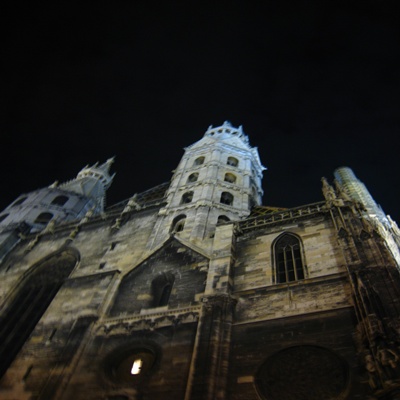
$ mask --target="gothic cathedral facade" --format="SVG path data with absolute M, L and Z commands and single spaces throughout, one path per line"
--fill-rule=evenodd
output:
M 262 176 L 265 169 L 243 129 L 226 122 L 221 126 L 209 128 L 201 139 L 187 148 L 170 181 L 111 206 L 105 207 L 105 194 L 113 179 L 110 171 L 113 160 L 83 168 L 75 179 L 21 195 L 0 214 L 0 400 L 7 400 L 217 400 L 389 400 L 400 399 L 400 232 L 395 222 L 380 209 L 362 182 L 346 166 L 336 169 L 332 184 L 323 177 L 321 201 L 288 209 L 262 206 Z

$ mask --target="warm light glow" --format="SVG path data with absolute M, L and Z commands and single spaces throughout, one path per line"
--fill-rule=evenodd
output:
M 137 375 L 141 372 L 141 368 L 143 363 L 141 359 L 136 359 L 133 363 L 131 370 L 131 374 L 133 375 Z

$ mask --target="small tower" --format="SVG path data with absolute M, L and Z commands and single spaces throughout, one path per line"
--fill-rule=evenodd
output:
M 398 269 L 400 270 L 400 232 L 396 223 L 388 216 L 384 212 L 380 206 L 375 201 L 364 184 L 358 179 L 350 168 L 346 167 L 340 167 L 333 172 L 336 180 L 343 188 L 345 192 L 351 199 L 361 203 L 365 210 L 364 213 L 364 217 L 371 221 L 383 239 L 386 245 L 396 261 Z
M 348 196 L 352 199 L 359 202 L 365 207 L 366 211 L 366 215 L 370 218 L 374 219 L 375 218 L 385 225 L 389 224 L 387 218 L 385 214 L 375 201 L 364 184 L 355 175 L 351 168 L 347 167 L 339 167 L 334 172 L 334 176 L 337 182 L 341 185 Z
M 110 186 L 115 176 L 115 172 L 111 177 L 109 173 L 110 167 L 114 161 L 114 157 L 109 159 L 98 167 L 98 163 L 90 167 L 88 165 L 80 171 L 75 179 L 61 185 L 60 188 L 66 191 L 79 194 L 91 199 L 95 204 L 95 213 L 104 211 L 106 196 L 106 191 Z
M 18 225 L 23 223 L 27 224 L 31 232 L 40 231 L 52 220 L 58 223 L 81 218 L 86 214 L 88 210 L 92 210 L 94 214 L 102 212 L 104 208 L 106 190 L 111 185 L 114 175 L 109 176 L 109 169 L 113 161 L 113 157 L 101 165 L 96 164 L 91 167 L 86 167 L 79 172 L 76 178 L 59 186 L 56 182 L 48 187 L 43 188 L 21 195 L 0 214 L 0 232 L 6 230 L 13 229 Z
M 200 242 L 213 236 L 217 224 L 220 223 L 239 220 L 248 216 L 255 205 L 260 205 L 263 192 L 261 185 L 262 174 L 265 169 L 260 161 L 257 149 L 250 146 L 248 137 L 244 133 L 241 126 L 236 128 L 226 121 L 222 126 L 214 127 L 210 126 L 201 140 L 186 148 L 183 156 L 173 175 L 170 186 L 167 192 L 167 205 L 160 212 L 160 219 L 156 225 L 155 242 L 159 243 L 165 232 L 176 234 L 185 239 L 195 242 Z

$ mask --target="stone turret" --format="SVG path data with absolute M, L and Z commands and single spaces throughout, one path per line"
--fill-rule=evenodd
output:
M 114 175 L 110 176 L 109 169 L 113 161 L 113 157 L 101 165 L 96 164 L 91 167 L 85 167 L 78 174 L 76 178 L 68 182 L 59 185 L 55 183 L 45 188 L 43 188 L 21 195 L 0 214 L 0 232 L 11 229 L 23 223 L 29 227 L 30 232 L 36 232 L 41 230 L 51 221 L 58 223 L 81 218 L 90 210 L 95 214 L 103 211 L 104 207 L 106 190 L 111 185 Z
M 334 172 L 334 176 L 337 182 L 341 185 L 345 192 L 351 199 L 356 201 L 360 203 L 365 207 L 366 213 L 370 218 L 376 218 L 382 223 L 386 225 L 389 223 L 385 214 L 378 204 L 375 201 L 364 184 L 364 183 L 359 180 L 351 169 L 347 167 L 339 167 Z
M 109 159 L 104 163 L 99 166 L 97 163 L 90 167 L 88 166 L 84 167 L 78 174 L 76 178 L 59 186 L 63 190 L 85 196 L 95 202 L 96 206 L 96 212 L 103 212 L 105 205 L 106 195 L 106 191 L 110 186 L 116 173 L 114 173 L 111 177 L 109 173 L 110 167 L 114 161 L 114 157 Z
M 177 234 L 182 238 L 198 243 L 213 236 L 217 224 L 230 221 L 236 221 L 248 216 L 253 206 L 260 205 L 263 192 L 261 185 L 262 174 L 265 169 L 260 161 L 257 149 L 250 146 L 248 137 L 244 133 L 241 126 L 236 128 L 226 121 L 220 127 L 209 126 L 202 139 L 187 147 L 183 156 L 173 175 L 170 186 L 166 193 L 167 205 L 160 212 L 160 218 L 156 227 L 155 236 L 158 236 L 157 243 L 161 240 L 161 236 L 166 232 Z

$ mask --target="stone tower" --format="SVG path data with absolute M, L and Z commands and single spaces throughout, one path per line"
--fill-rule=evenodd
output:
M 365 207 L 367 215 L 372 218 L 377 218 L 381 223 L 387 224 L 388 222 L 386 216 L 382 210 L 375 201 L 364 184 L 364 183 L 359 180 L 351 169 L 347 167 L 339 167 L 334 172 L 334 176 L 336 180 L 343 188 L 348 196 L 352 199 L 360 203 Z
M 218 223 L 237 221 L 249 215 L 252 208 L 256 205 L 260 205 L 263 192 L 261 185 L 262 173 L 266 168 L 262 166 L 257 149 L 250 146 L 248 137 L 244 133 L 242 127 L 235 128 L 226 120 L 222 126 L 208 128 L 202 139 L 186 148 L 183 156 L 171 179 L 171 183 L 166 194 L 166 206 L 159 211 L 159 219 L 155 228 L 153 246 L 165 240 L 167 234 L 176 234 L 195 243 L 199 243 L 213 236 Z
M 397 265 L 400 271 L 400 256 L 399 247 L 400 243 L 399 238 L 399 229 L 396 222 L 386 215 L 380 206 L 376 202 L 368 190 L 364 183 L 360 181 L 349 167 L 339 167 L 334 172 L 334 176 L 336 181 L 342 188 L 349 198 L 361 204 L 364 209 L 363 213 L 368 220 L 373 224 L 385 241 L 386 245 L 396 261 Z
M 56 182 L 47 187 L 41 188 L 21 195 L 0 213 L 0 259 L 20 240 L 20 234 L 38 233 L 50 225 L 58 224 L 68 221 L 79 220 L 89 212 L 93 215 L 103 212 L 106 198 L 106 191 L 111 184 L 115 174 L 111 176 L 109 172 L 110 167 L 113 162 L 113 157 L 100 165 L 87 166 L 80 171 L 76 178 L 60 185 Z

